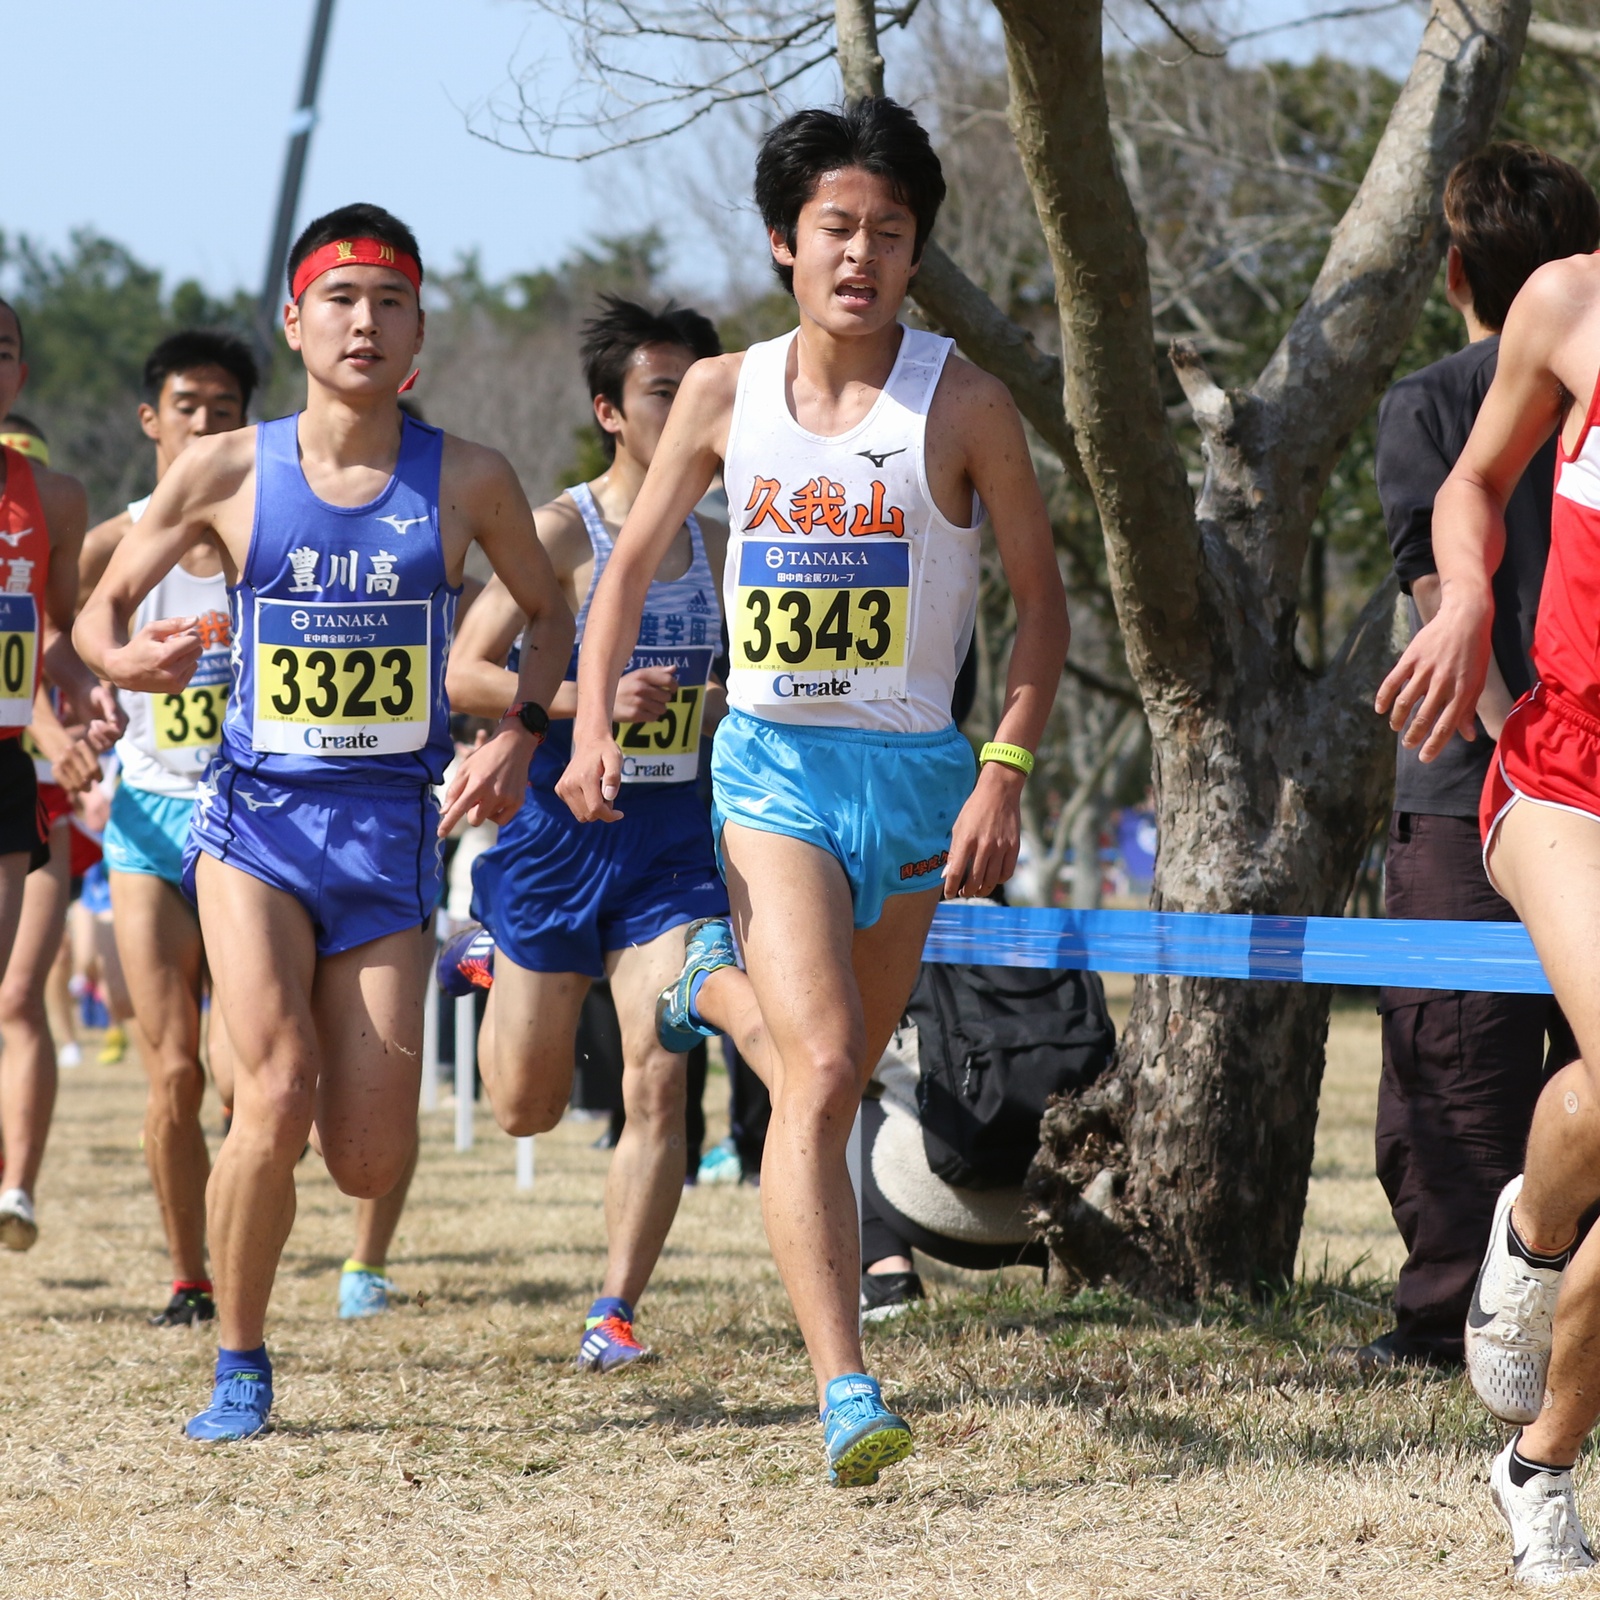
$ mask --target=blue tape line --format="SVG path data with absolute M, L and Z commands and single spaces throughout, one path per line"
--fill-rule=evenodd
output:
M 1521 923 L 1312 918 L 1121 911 L 1078 911 L 948 903 L 938 907 L 925 950 L 929 961 L 1440 990 L 1547 994 L 1551 991 L 1529 937 Z

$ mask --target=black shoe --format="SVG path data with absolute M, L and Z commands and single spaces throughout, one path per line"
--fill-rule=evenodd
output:
M 176 1290 L 166 1308 L 148 1319 L 150 1325 L 156 1327 L 188 1326 L 213 1320 L 216 1314 L 215 1304 L 211 1294 L 201 1290 Z
M 1360 1347 L 1344 1346 L 1333 1347 L 1329 1354 L 1353 1359 L 1363 1373 L 1373 1373 L 1407 1367 L 1446 1370 L 1459 1369 L 1463 1363 L 1463 1355 L 1407 1338 L 1396 1328 Z
M 879 1322 L 901 1315 L 915 1302 L 926 1298 L 924 1287 L 917 1272 L 862 1274 L 860 1304 L 862 1322 Z

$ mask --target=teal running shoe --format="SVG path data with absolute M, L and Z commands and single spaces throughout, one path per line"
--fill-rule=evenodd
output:
M 730 924 L 726 917 L 696 919 L 687 927 L 685 962 L 678 978 L 660 993 L 656 1005 L 656 1028 L 659 1041 L 668 1052 L 686 1054 L 704 1039 L 716 1037 L 719 1031 L 695 1017 L 690 1001 L 690 993 L 696 975 L 738 965 Z
M 389 1309 L 388 1294 L 397 1286 L 383 1274 L 360 1265 L 347 1262 L 341 1273 L 339 1292 L 339 1317 L 345 1320 L 362 1319 L 382 1314 Z
M 869 1486 L 877 1481 L 881 1468 L 899 1462 L 913 1453 L 913 1441 L 908 1424 L 885 1407 L 878 1382 L 866 1374 L 844 1374 L 827 1385 L 821 1420 L 824 1428 L 830 1483 L 839 1487 Z
M 269 1375 L 237 1370 L 215 1384 L 211 1405 L 186 1423 L 184 1432 L 189 1439 L 204 1441 L 235 1441 L 254 1437 L 268 1430 L 273 1394 Z
M 725 1140 L 712 1148 L 701 1160 L 695 1179 L 698 1185 L 738 1184 L 742 1177 L 742 1163 L 732 1140 Z

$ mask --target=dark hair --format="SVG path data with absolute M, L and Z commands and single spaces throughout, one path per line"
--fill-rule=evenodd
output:
M 889 97 L 855 100 L 841 110 L 811 109 L 794 114 L 773 128 L 762 142 L 756 161 L 754 197 L 765 226 L 795 248 L 798 217 L 824 173 L 854 167 L 887 179 L 897 200 L 911 209 L 916 225 L 913 259 L 919 261 L 946 193 L 941 165 L 925 131 L 911 112 Z M 793 293 L 793 269 L 774 262 L 775 271 L 785 289 Z
M 0 429 L 29 434 L 48 446 L 48 439 L 44 431 L 39 425 L 23 414 L 12 411 L 0 418 Z
M 681 347 L 698 359 L 722 355 L 722 344 L 714 325 L 702 313 L 669 300 L 659 312 L 609 292 L 599 297 L 601 310 L 583 323 L 580 330 L 580 354 L 591 399 L 603 396 L 621 410 L 626 372 L 637 350 L 650 345 L 671 345 Z M 615 438 L 602 428 L 602 445 L 608 460 L 615 458 Z
M 151 353 L 144 364 L 141 387 L 144 402 L 157 407 L 166 381 L 172 375 L 210 366 L 220 368 L 234 379 L 239 389 L 243 407 L 247 410 L 259 378 L 257 364 L 251 350 L 235 335 L 221 330 L 183 330 L 168 336 Z
M 1443 204 L 1452 243 L 1459 249 L 1478 321 L 1497 332 L 1503 325 L 1512 301 L 1529 276 L 1544 263 L 1594 251 L 1600 243 L 1600 205 L 1588 181 L 1570 164 L 1525 142 L 1495 142 L 1457 164 L 1446 181 Z
M 11 313 L 17 328 L 17 335 L 19 359 L 23 356 L 25 348 L 23 329 L 20 315 L 12 304 L 6 300 L 0 297 L 0 308 Z
M 373 238 L 413 257 L 422 271 L 422 259 L 416 238 L 407 226 L 382 207 L 368 203 L 354 203 L 334 209 L 309 223 L 296 240 L 288 256 L 286 275 L 291 291 L 296 269 L 307 256 L 326 245 L 342 239 Z

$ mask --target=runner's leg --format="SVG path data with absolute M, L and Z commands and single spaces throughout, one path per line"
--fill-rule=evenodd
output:
M 50 863 L 27 876 L 18 927 L 0 986 L 0 1139 L 5 1155 L 4 1188 L 34 1193 L 55 1103 L 58 1065 L 44 1007 L 44 987 L 62 938 L 69 900 L 70 823 L 62 821 L 50 830 Z
M 495 956 L 495 976 L 478 1042 L 478 1065 L 495 1117 L 503 1130 L 518 1137 L 546 1132 L 558 1124 L 571 1097 L 578 1018 L 592 980 L 580 974 L 535 972 L 519 966 L 501 948 Z
M 7 964 L 16 935 L 22 911 L 25 884 L 30 863 L 30 856 L 24 852 L 11 852 L 0 856 L 0 971 Z
M 356 1225 L 354 1245 L 351 1259 L 378 1274 L 384 1273 L 387 1257 L 402 1215 L 417 1162 L 417 1147 L 413 1141 L 412 1153 L 399 1179 L 388 1193 L 376 1198 L 359 1200 L 355 1207 Z
M 141 1038 L 140 1051 L 149 1085 L 144 1122 L 145 1158 L 163 1220 L 175 1281 L 194 1282 L 205 1280 L 205 1200 L 210 1161 L 200 1119 L 205 1080 L 199 1060 L 201 949 L 199 921 L 180 891 L 156 875 L 113 871 L 109 875 L 118 953 Z
M 1589 1064 L 1600 1061 L 1600 974 L 1591 957 L 1600 937 L 1600 821 L 1548 806 L 1518 801 L 1501 821 L 1490 863 L 1492 874 L 1527 926 L 1560 1005 L 1576 1037 L 1583 1057 L 1552 1077 L 1540 1096 L 1529 1138 L 1524 1183 L 1513 1213 L 1516 1232 L 1533 1251 L 1559 1251 L 1571 1244 L 1581 1215 L 1600 1195 L 1600 1086 Z M 1524 1428 L 1519 1448 L 1530 1460 L 1569 1464 L 1600 1412 L 1600 1393 L 1594 1351 L 1600 1344 L 1600 1230 L 1593 1230 L 1565 1272 L 1557 1305 L 1546 1404 L 1538 1419 Z
M 873 928 L 854 930 L 849 885 L 837 859 L 813 845 L 728 822 L 723 833 L 723 850 L 730 898 L 753 992 L 771 1040 L 773 1108 L 763 1163 L 762 1206 L 771 1248 L 811 1357 L 820 1401 L 830 1380 L 864 1368 L 859 1332 L 860 1231 L 846 1163 L 847 1144 L 866 1082 L 901 1016 L 915 981 L 939 890 L 891 897 Z

